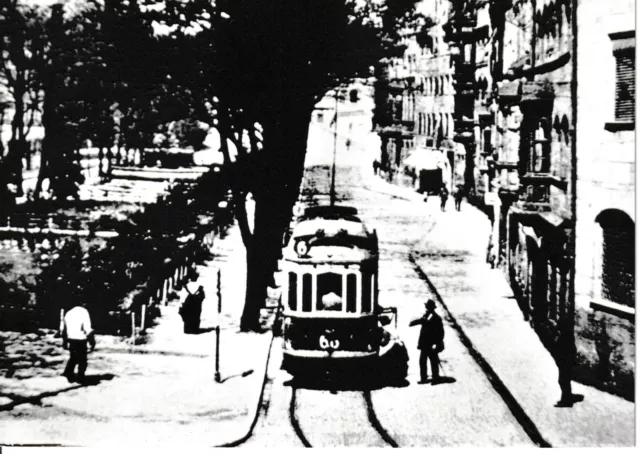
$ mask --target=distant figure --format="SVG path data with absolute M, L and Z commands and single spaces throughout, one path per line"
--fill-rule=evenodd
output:
M 461 204 L 464 194 L 463 190 L 461 186 L 457 186 L 456 190 L 454 192 L 455 207 L 458 212 L 461 208 Z
M 558 381 L 561 392 L 561 399 L 556 403 L 555 407 L 571 407 L 578 399 L 573 395 L 571 383 L 573 376 L 573 368 L 576 352 L 575 342 L 573 334 L 573 326 L 570 320 L 566 318 L 561 318 L 556 329 L 558 330 L 554 344 L 554 352 L 553 356 L 558 368 Z
M 439 358 L 438 354 L 444 350 L 444 331 L 441 317 L 435 312 L 436 304 L 431 298 L 425 305 L 426 309 L 426 313 L 419 319 L 410 322 L 410 326 L 421 325 L 421 329 L 417 348 L 420 350 L 419 367 L 420 366 L 420 384 L 427 383 L 427 359 L 431 363 L 432 383 L 436 384 L 440 382 L 439 367 Z
M 494 249 L 493 235 L 490 235 L 489 241 L 487 249 L 487 253 L 486 262 L 490 264 L 492 269 L 495 269 L 496 263 L 496 255 Z
M 441 211 L 445 211 L 445 208 L 447 200 L 449 195 L 449 191 L 447 189 L 445 185 L 443 185 L 439 193 L 441 201 Z
M 378 175 L 378 174 L 380 170 L 380 163 L 376 160 L 374 160 L 373 163 L 373 167 L 374 175 Z
M 85 373 L 87 366 L 87 346 L 90 345 L 92 350 L 95 349 L 95 339 L 91 324 L 89 313 L 85 307 L 85 303 L 76 302 L 71 310 L 68 311 L 64 318 L 63 325 L 63 347 L 69 350 L 70 356 L 67 364 L 63 373 L 69 382 L 82 382 L 85 378 Z M 74 369 L 78 365 L 78 373 L 76 377 L 74 374 Z
M 200 285 L 196 291 L 192 293 L 186 285 L 187 295 L 185 300 L 180 308 L 179 313 L 183 319 L 184 327 L 184 333 L 191 334 L 198 334 L 200 329 L 200 325 L 202 308 L 202 304 L 205 298 L 205 293 L 202 285 Z

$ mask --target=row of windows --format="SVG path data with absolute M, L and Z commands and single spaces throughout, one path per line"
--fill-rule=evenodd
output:
M 325 311 L 353 313 L 353 314 L 361 312 L 367 313 L 372 311 L 372 305 L 374 300 L 375 284 L 375 276 L 371 273 L 354 273 L 340 274 L 331 272 L 319 274 L 304 273 L 300 275 L 294 272 L 290 272 L 288 278 L 288 305 L 290 310 L 306 312 Z
M 547 173 L 551 172 L 551 160 L 552 128 L 547 118 L 525 117 L 522 126 L 521 156 L 520 157 L 521 167 L 523 172 Z M 564 115 L 561 121 L 557 115 L 554 120 L 553 129 L 556 134 L 557 141 L 565 146 L 569 146 L 570 142 L 569 119 Z
M 422 135 L 433 136 L 437 134 L 441 135 L 444 138 L 449 138 L 453 133 L 454 124 L 452 115 L 448 113 L 418 113 L 418 134 Z
M 453 94 L 455 93 L 453 86 L 453 77 L 449 75 L 444 76 L 423 78 L 420 85 L 418 90 L 421 94 L 430 95 L 437 95 L 435 96 Z

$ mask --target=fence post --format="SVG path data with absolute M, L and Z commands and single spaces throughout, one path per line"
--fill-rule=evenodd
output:
M 131 317 L 131 338 L 132 344 L 135 344 L 136 332 L 135 319 L 135 315 L 134 311 L 130 311 Z
M 217 311 L 218 311 L 216 328 L 216 341 L 215 364 L 215 380 L 217 383 L 221 383 L 220 364 L 220 337 L 221 331 L 220 327 L 221 321 L 221 311 L 222 307 L 221 288 L 221 272 L 219 268 L 217 271 L 217 300 L 218 304 Z

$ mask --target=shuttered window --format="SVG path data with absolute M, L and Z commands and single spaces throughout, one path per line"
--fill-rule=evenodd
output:
M 626 121 L 635 122 L 635 54 L 631 51 L 619 52 L 615 54 L 616 62 L 616 82 L 615 105 L 615 117 L 616 121 Z
M 603 233 L 602 268 L 602 295 L 605 299 L 634 308 L 635 296 L 635 238 L 634 223 L 629 218 L 612 213 L 599 219 Z

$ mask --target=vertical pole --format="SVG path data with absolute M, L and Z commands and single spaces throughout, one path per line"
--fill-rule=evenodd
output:
M 218 315 L 217 314 L 216 335 L 215 364 L 215 380 L 218 384 L 221 382 L 220 367 L 220 337 L 221 329 L 220 331 L 221 317 L 222 302 L 221 293 L 221 272 L 219 268 L 217 271 L 217 297 L 218 305 L 217 309 Z
M 135 344 L 135 339 L 136 335 L 135 333 L 136 329 L 135 324 L 135 315 L 134 311 L 132 311 L 130 312 L 131 316 L 131 338 L 132 344 Z
M 60 321 L 59 328 L 61 337 L 64 330 L 64 309 L 60 309 Z
M 336 164 L 337 142 L 338 111 L 338 107 L 339 93 L 336 89 L 335 96 L 335 111 L 334 134 L 333 161 L 332 166 L 331 178 L 330 195 L 330 205 L 333 206 L 335 202 L 335 182 Z
M 141 331 L 144 332 L 145 328 L 146 315 L 146 311 L 147 305 L 145 304 L 143 304 L 141 310 Z

